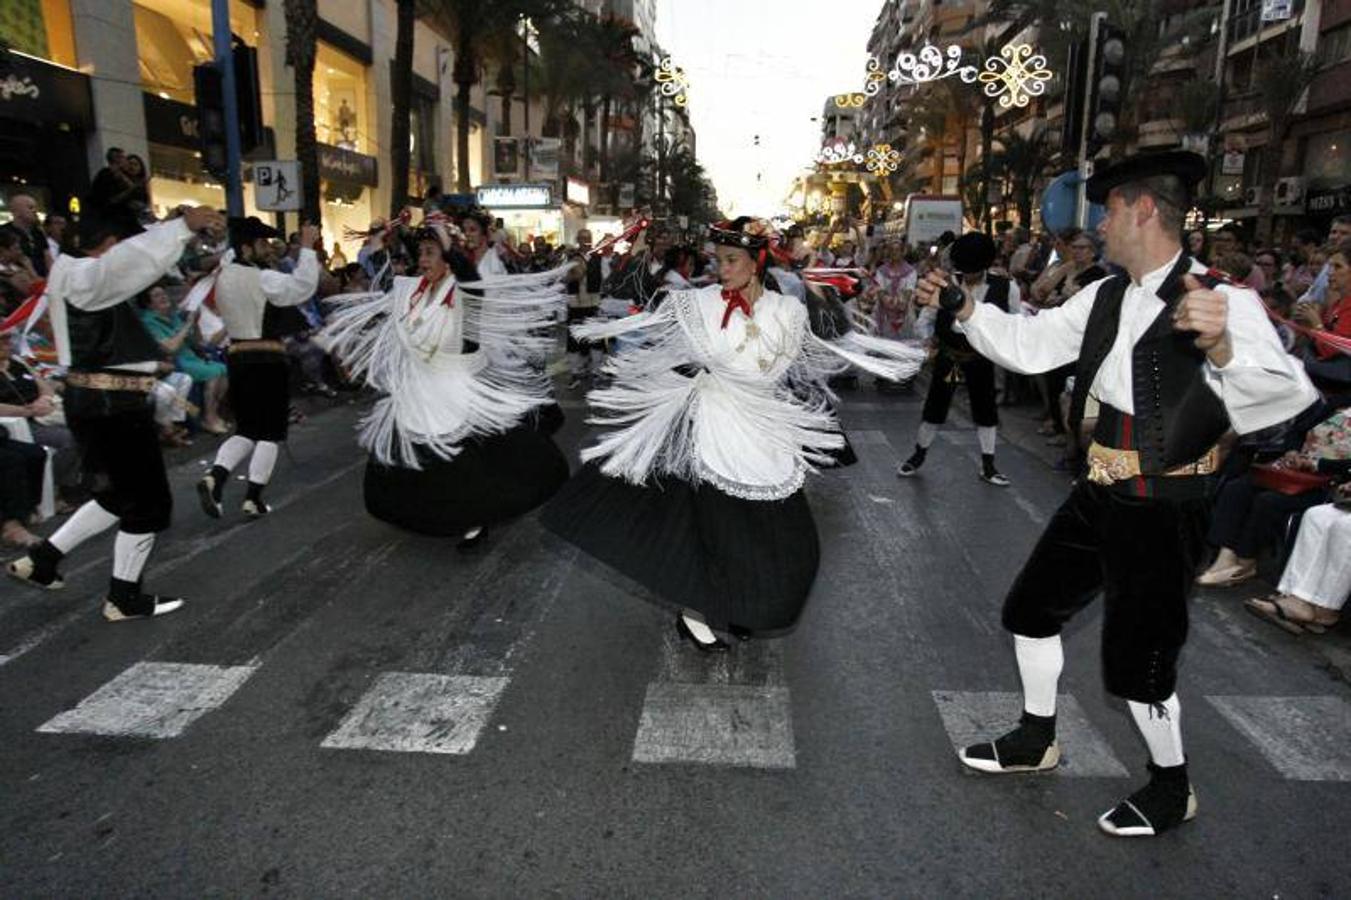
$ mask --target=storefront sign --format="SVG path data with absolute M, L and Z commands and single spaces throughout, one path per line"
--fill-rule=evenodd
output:
M 565 183 L 565 196 L 567 201 L 573 203 L 580 205 L 589 205 L 590 201 L 590 196 L 589 185 L 582 181 L 569 177 Z
M 301 182 L 299 162 L 294 160 L 282 161 L 275 161 L 258 162 L 253 165 L 253 179 L 255 187 L 255 204 L 259 210 L 270 211 L 298 211 L 302 208 L 301 195 Z
M 514 209 L 548 208 L 554 206 L 552 186 L 546 184 L 494 184 L 480 186 L 477 191 L 477 201 L 480 206 L 490 209 Z
M 620 209 L 630 209 L 634 207 L 636 203 L 636 191 L 634 183 L 621 183 L 619 187 L 617 204 Z
M 1261 18 L 1262 22 L 1284 21 L 1290 19 L 1293 13 L 1293 0 L 1263 0 L 1262 5 Z
M 1226 176 L 1233 175 L 1242 175 L 1244 171 L 1245 157 L 1245 153 L 1240 151 L 1238 152 L 1227 152 L 1223 154 L 1221 169 L 1221 174 Z
M 80 73 L 11 52 L 5 51 L 3 57 L 5 75 L 0 80 L 0 116 L 53 124 L 66 124 L 82 131 L 93 126 L 93 109 L 88 77 Z
M 148 138 L 150 142 L 196 151 L 200 145 L 197 110 L 192 105 L 160 97 L 150 93 L 143 93 L 143 102 Z
M 378 184 L 377 159 L 372 156 L 325 144 L 318 144 L 318 160 L 320 177 L 325 180 L 358 185 L 374 186 Z
M 1334 215 L 1351 212 L 1351 185 L 1347 185 L 1329 190 L 1312 191 L 1307 195 L 1306 210 L 1309 214 L 1324 215 Z

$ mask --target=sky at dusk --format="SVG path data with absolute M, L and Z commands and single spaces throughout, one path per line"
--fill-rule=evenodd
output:
M 658 0 L 656 28 L 659 42 L 687 72 L 690 82 L 689 108 L 698 143 L 697 154 L 717 188 L 722 209 L 729 214 L 771 215 L 781 209 L 793 177 L 810 165 L 820 143 L 820 116 L 828 95 L 861 88 L 867 59 L 866 46 L 882 0 L 832 0 L 828 2 L 744 0 Z M 754 135 L 760 134 L 760 147 L 754 147 Z

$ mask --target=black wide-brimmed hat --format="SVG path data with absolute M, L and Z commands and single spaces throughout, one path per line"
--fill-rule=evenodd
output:
M 968 232 L 955 240 L 948 251 L 953 269 L 961 274 L 975 274 L 987 270 L 995 260 L 997 252 L 993 240 L 982 232 Z
M 1169 176 L 1178 179 L 1183 195 L 1166 194 L 1162 197 L 1183 210 L 1190 207 L 1196 186 L 1208 173 L 1208 164 L 1202 156 L 1190 151 L 1167 151 L 1163 152 L 1137 154 L 1096 172 L 1086 183 L 1086 196 L 1091 203 L 1104 204 L 1110 191 L 1116 187 L 1154 177 Z
M 256 216 L 230 217 L 228 221 L 229 232 L 231 240 L 234 244 L 252 243 L 257 240 L 268 240 L 280 238 L 282 234 L 276 229 L 266 224 Z

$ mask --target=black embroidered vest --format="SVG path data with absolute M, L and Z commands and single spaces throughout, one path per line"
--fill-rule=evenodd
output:
M 124 302 L 112 307 L 95 311 L 86 311 L 67 304 L 67 331 L 71 353 L 71 368 L 78 371 L 94 371 L 106 368 L 163 359 L 164 355 L 158 344 L 145 328 L 132 303 Z
M 935 336 L 942 350 L 954 356 L 964 358 L 972 358 L 977 355 L 965 337 L 954 330 L 955 314 L 940 308 L 935 319 Z M 982 302 L 993 304 L 1004 312 L 1008 311 L 1010 292 L 1010 282 L 1008 278 L 986 274 L 986 292 Z
M 1204 382 L 1205 352 L 1195 346 L 1195 333 L 1174 330 L 1171 312 L 1185 293 L 1181 278 L 1190 271 L 1192 260 L 1184 253 L 1156 292 L 1165 307 L 1131 350 L 1133 417 L 1103 404 L 1093 438 L 1103 446 L 1138 450 L 1143 473 L 1159 473 L 1195 460 L 1207 452 L 1230 427 L 1229 417 L 1220 399 Z M 1082 420 L 1087 396 L 1098 371 L 1116 341 L 1122 304 L 1130 277 L 1117 274 L 1099 287 L 1085 330 L 1077 365 L 1069 418 L 1071 427 L 1077 429 Z M 1201 284 L 1212 288 L 1222 280 L 1208 274 L 1193 274 Z

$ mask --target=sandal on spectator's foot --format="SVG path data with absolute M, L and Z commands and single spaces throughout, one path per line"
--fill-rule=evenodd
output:
M 1179 766 L 1161 767 L 1151 762 L 1147 765 L 1152 777 L 1149 783 L 1099 818 L 1098 824 L 1106 834 L 1116 837 L 1141 837 L 1156 836 L 1194 818 L 1198 812 L 1195 792 L 1188 779 L 1185 763 Z
M 1226 586 L 1240 583 L 1255 577 L 1257 573 L 1255 564 L 1240 564 L 1216 569 L 1212 567 L 1197 577 L 1196 583 L 1201 586 Z
M 1274 594 L 1264 598 L 1253 598 L 1244 602 L 1244 608 L 1254 615 L 1275 625 L 1292 634 L 1298 636 L 1306 633 L 1323 634 L 1330 627 L 1337 625 L 1337 618 L 1327 621 L 1318 621 L 1315 614 L 1310 614 L 1308 618 L 1292 614 L 1291 610 L 1281 604 L 1282 594 Z

